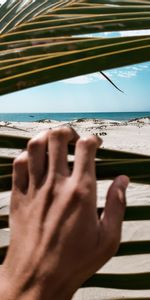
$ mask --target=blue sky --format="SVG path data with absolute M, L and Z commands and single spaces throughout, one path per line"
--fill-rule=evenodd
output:
M 105 73 L 123 90 L 125 94 L 123 94 L 118 91 L 106 80 L 98 73 L 90 74 L 90 75 L 73 78 L 63 81 L 45 85 L 10 94 L 0 98 L 0 112 L 86 112 L 125 111 L 150 111 L 150 63 L 145 63 L 143 64 L 133 65 L 128 67 L 110 70 Z
M 14 93 L 0 97 L 0 113 L 26 112 L 102 112 L 125 111 L 150 111 L 150 62 L 147 63 L 129 66 L 124 68 L 120 68 L 106 71 L 105 72 L 118 87 L 124 91 L 124 95 L 118 91 L 103 77 L 98 73 L 91 74 L 84 76 L 77 77 L 66 80 L 37 87 Z M 139 31 L 130 31 L 124 32 L 117 33 L 117 35 L 139 35 Z M 150 34 L 150 30 L 143 30 L 142 34 Z M 105 32 L 104 36 L 113 36 L 106 33 Z M 0 0 L 1 4 L 4 0 Z

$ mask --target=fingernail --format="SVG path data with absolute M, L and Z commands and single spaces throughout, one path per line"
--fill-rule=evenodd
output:
M 130 180 L 128 179 L 130 178 L 125 175 L 122 175 L 118 177 L 119 183 L 122 187 L 124 189 L 126 189 L 128 186 Z
M 98 135 L 94 134 L 92 135 L 95 139 L 96 137 L 97 143 L 97 148 L 99 148 L 103 142 L 102 137 L 101 139 Z

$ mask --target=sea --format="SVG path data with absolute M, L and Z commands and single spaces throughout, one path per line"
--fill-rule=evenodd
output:
M 69 112 L 63 113 L 32 113 L 34 112 L 28 113 L 0 113 L 0 121 L 21 122 L 32 122 L 46 120 L 68 121 L 71 121 L 81 119 L 104 119 L 122 121 L 127 121 L 133 119 L 139 118 L 148 117 L 150 118 L 150 111 L 145 111 L 143 112 L 79 112 L 75 112 L 67 113 Z

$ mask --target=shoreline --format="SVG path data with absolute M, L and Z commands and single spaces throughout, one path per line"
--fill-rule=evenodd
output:
M 108 119 L 114 121 L 129 121 L 134 119 L 148 117 L 150 118 L 150 111 L 138 111 L 136 112 L 63 112 L 65 113 L 59 112 L 53 112 L 36 113 L 32 112 L 26 113 L 0 113 L 0 121 L 4 121 L 13 122 L 17 121 L 18 122 L 28 122 L 41 121 L 45 119 L 51 120 L 62 121 L 66 121 L 71 122 L 80 119 L 101 119 L 103 120 Z

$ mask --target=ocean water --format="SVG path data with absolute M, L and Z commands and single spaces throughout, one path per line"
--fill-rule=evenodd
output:
M 101 113 L 102 112 L 74 113 L 34 113 L 30 112 L 32 113 L 0 113 L 0 121 L 5 121 L 16 122 L 20 121 L 21 122 L 32 122 L 42 120 L 51 120 L 66 121 L 70 121 L 78 119 L 86 118 L 87 119 L 106 119 L 113 120 L 124 121 L 132 119 L 146 117 L 150 117 L 150 112 L 113 112 L 109 113 L 105 112 Z

